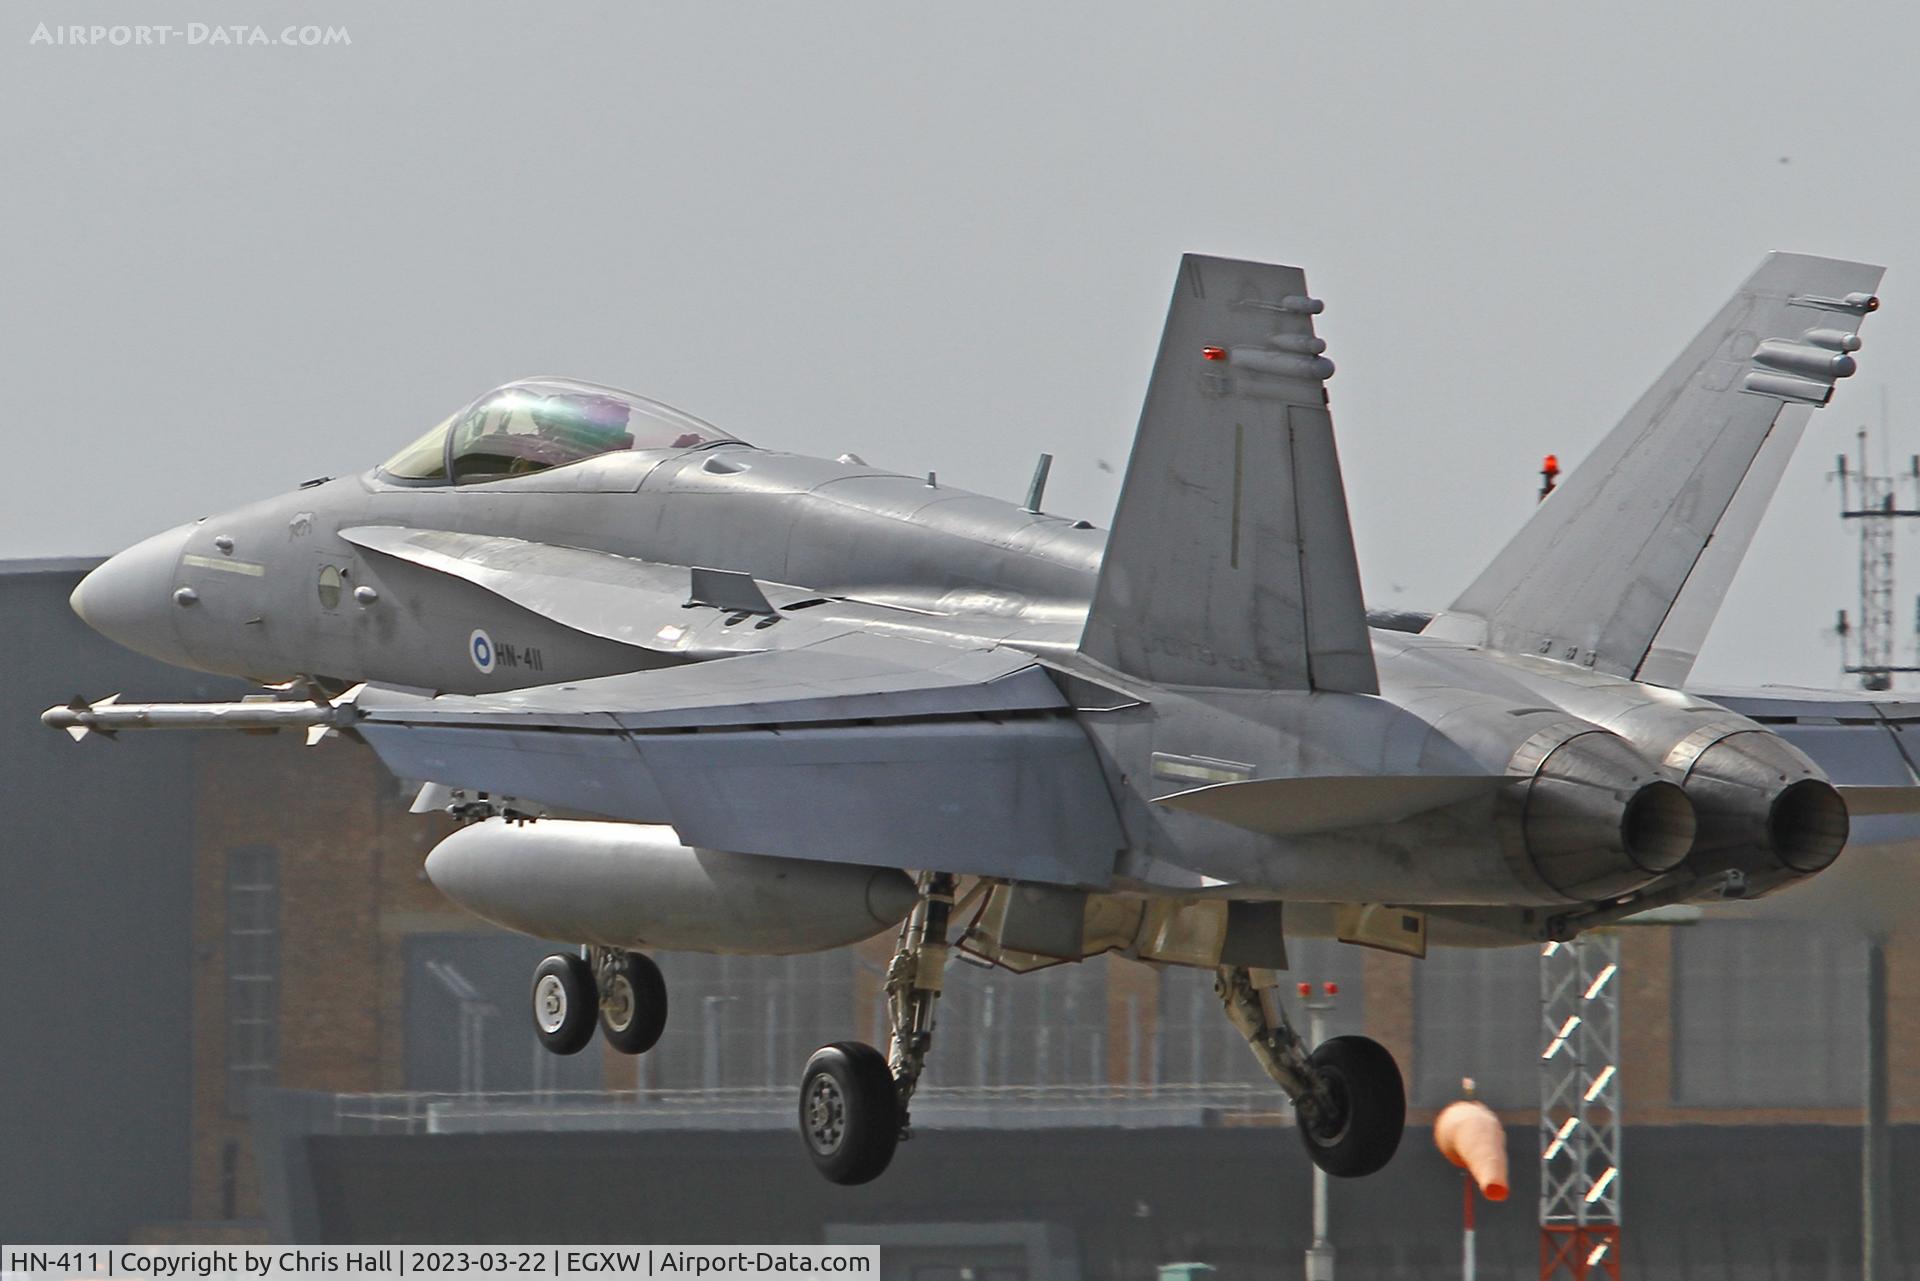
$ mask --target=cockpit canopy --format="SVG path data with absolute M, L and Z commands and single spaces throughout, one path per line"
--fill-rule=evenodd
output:
M 686 450 L 722 443 L 743 443 L 710 424 L 655 401 L 619 389 L 562 379 L 542 378 L 512 382 L 496 388 L 434 428 L 379 468 L 386 478 L 418 484 L 473 484 L 527 475 L 618 451 Z

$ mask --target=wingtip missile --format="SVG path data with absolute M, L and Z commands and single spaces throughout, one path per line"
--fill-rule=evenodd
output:
M 117 703 L 119 695 L 116 693 L 91 703 L 77 695 L 66 704 L 50 708 L 42 713 L 41 720 L 49 727 L 62 729 L 77 743 L 95 732 L 111 741 L 115 736 L 115 730 L 96 724 L 95 713 Z
M 332 703 L 303 700 L 246 700 L 236 703 L 180 703 L 120 704 L 117 694 L 91 703 L 79 698 L 42 712 L 43 725 L 64 730 L 77 741 L 92 733 L 112 738 L 118 731 L 128 729 L 222 729 L 270 733 L 281 728 L 308 730 L 310 743 L 330 732 L 349 728 L 358 717 L 358 710 L 346 699 Z M 323 731 L 317 738 L 313 730 Z

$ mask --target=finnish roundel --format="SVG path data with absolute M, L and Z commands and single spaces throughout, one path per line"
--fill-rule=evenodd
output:
M 471 634 L 469 641 L 469 656 L 476 669 L 484 674 L 492 672 L 495 666 L 495 647 L 489 635 L 484 629 L 475 629 Z

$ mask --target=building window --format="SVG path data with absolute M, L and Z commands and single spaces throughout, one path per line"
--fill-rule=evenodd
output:
M 1439 1107 L 1460 1097 L 1462 1078 L 1475 1080 L 1477 1097 L 1497 1108 L 1535 1107 L 1540 1099 L 1539 1057 L 1542 1046 L 1539 948 L 1527 947 L 1491 949 L 1434 948 L 1414 969 L 1414 1039 L 1412 1101 L 1419 1107 Z
M 1717 922 L 1675 931 L 1673 979 L 1674 1102 L 1715 1107 L 1857 1107 L 1862 1103 L 1865 1021 L 1866 951 L 1859 934 L 1846 929 L 1796 922 Z
M 277 854 L 271 847 L 249 846 L 229 851 L 226 867 L 226 1097 L 229 1114 L 242 1115 L 248 1111 L 254 1089 L 273 1084 L 276 1072 L 279 954 L 279 896 Z

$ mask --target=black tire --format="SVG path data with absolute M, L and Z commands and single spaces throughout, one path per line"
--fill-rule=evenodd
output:
M 849 1041 L 831 1044 L 816 1051 L 806 1065 L 800 1088 L 799 1119 L 802 1138 L 814 1166 L 826 1179 L 844 1186 L 870 1182 L 886 1169 L 895 1152 L 900 1132 L 900 1108 L 895 1084 L 885 1056 L 867 1044 Z
M 1333 1100 L 1335 1116 L 1311 1121 L 1304 1111 L 1299 1117 L 1299 1129 L 1311 1160 L 1330 1175 L 1346 1178 L 1363 1177 L 1382 1169 L 1396 1152 L 1405 1124 L 1405 1097 L 1403 1079 L 1391 1054 L 1380 1044 L 1363 1036 L 1343 1036 L 1330 1039 L 1313 1052 L 1309 1061 Z
M 548 1051 L 561 1055 L 574 1055 L 586 1047 L 593 1035 L 598 1003 L 592 972 L 587 962 L 577 955 L 557 954 L 546 957 L 535 970 L 530 1002 L 536 1036 Z
M 608 1045 L 622 1053 L 632 1055 L 644 1054 L 657 1043 L 666 1025 L 668 1010 L 667 989 L 659 968 L 648 956 L 624 951 L 600 991 L 599 1025 Z

